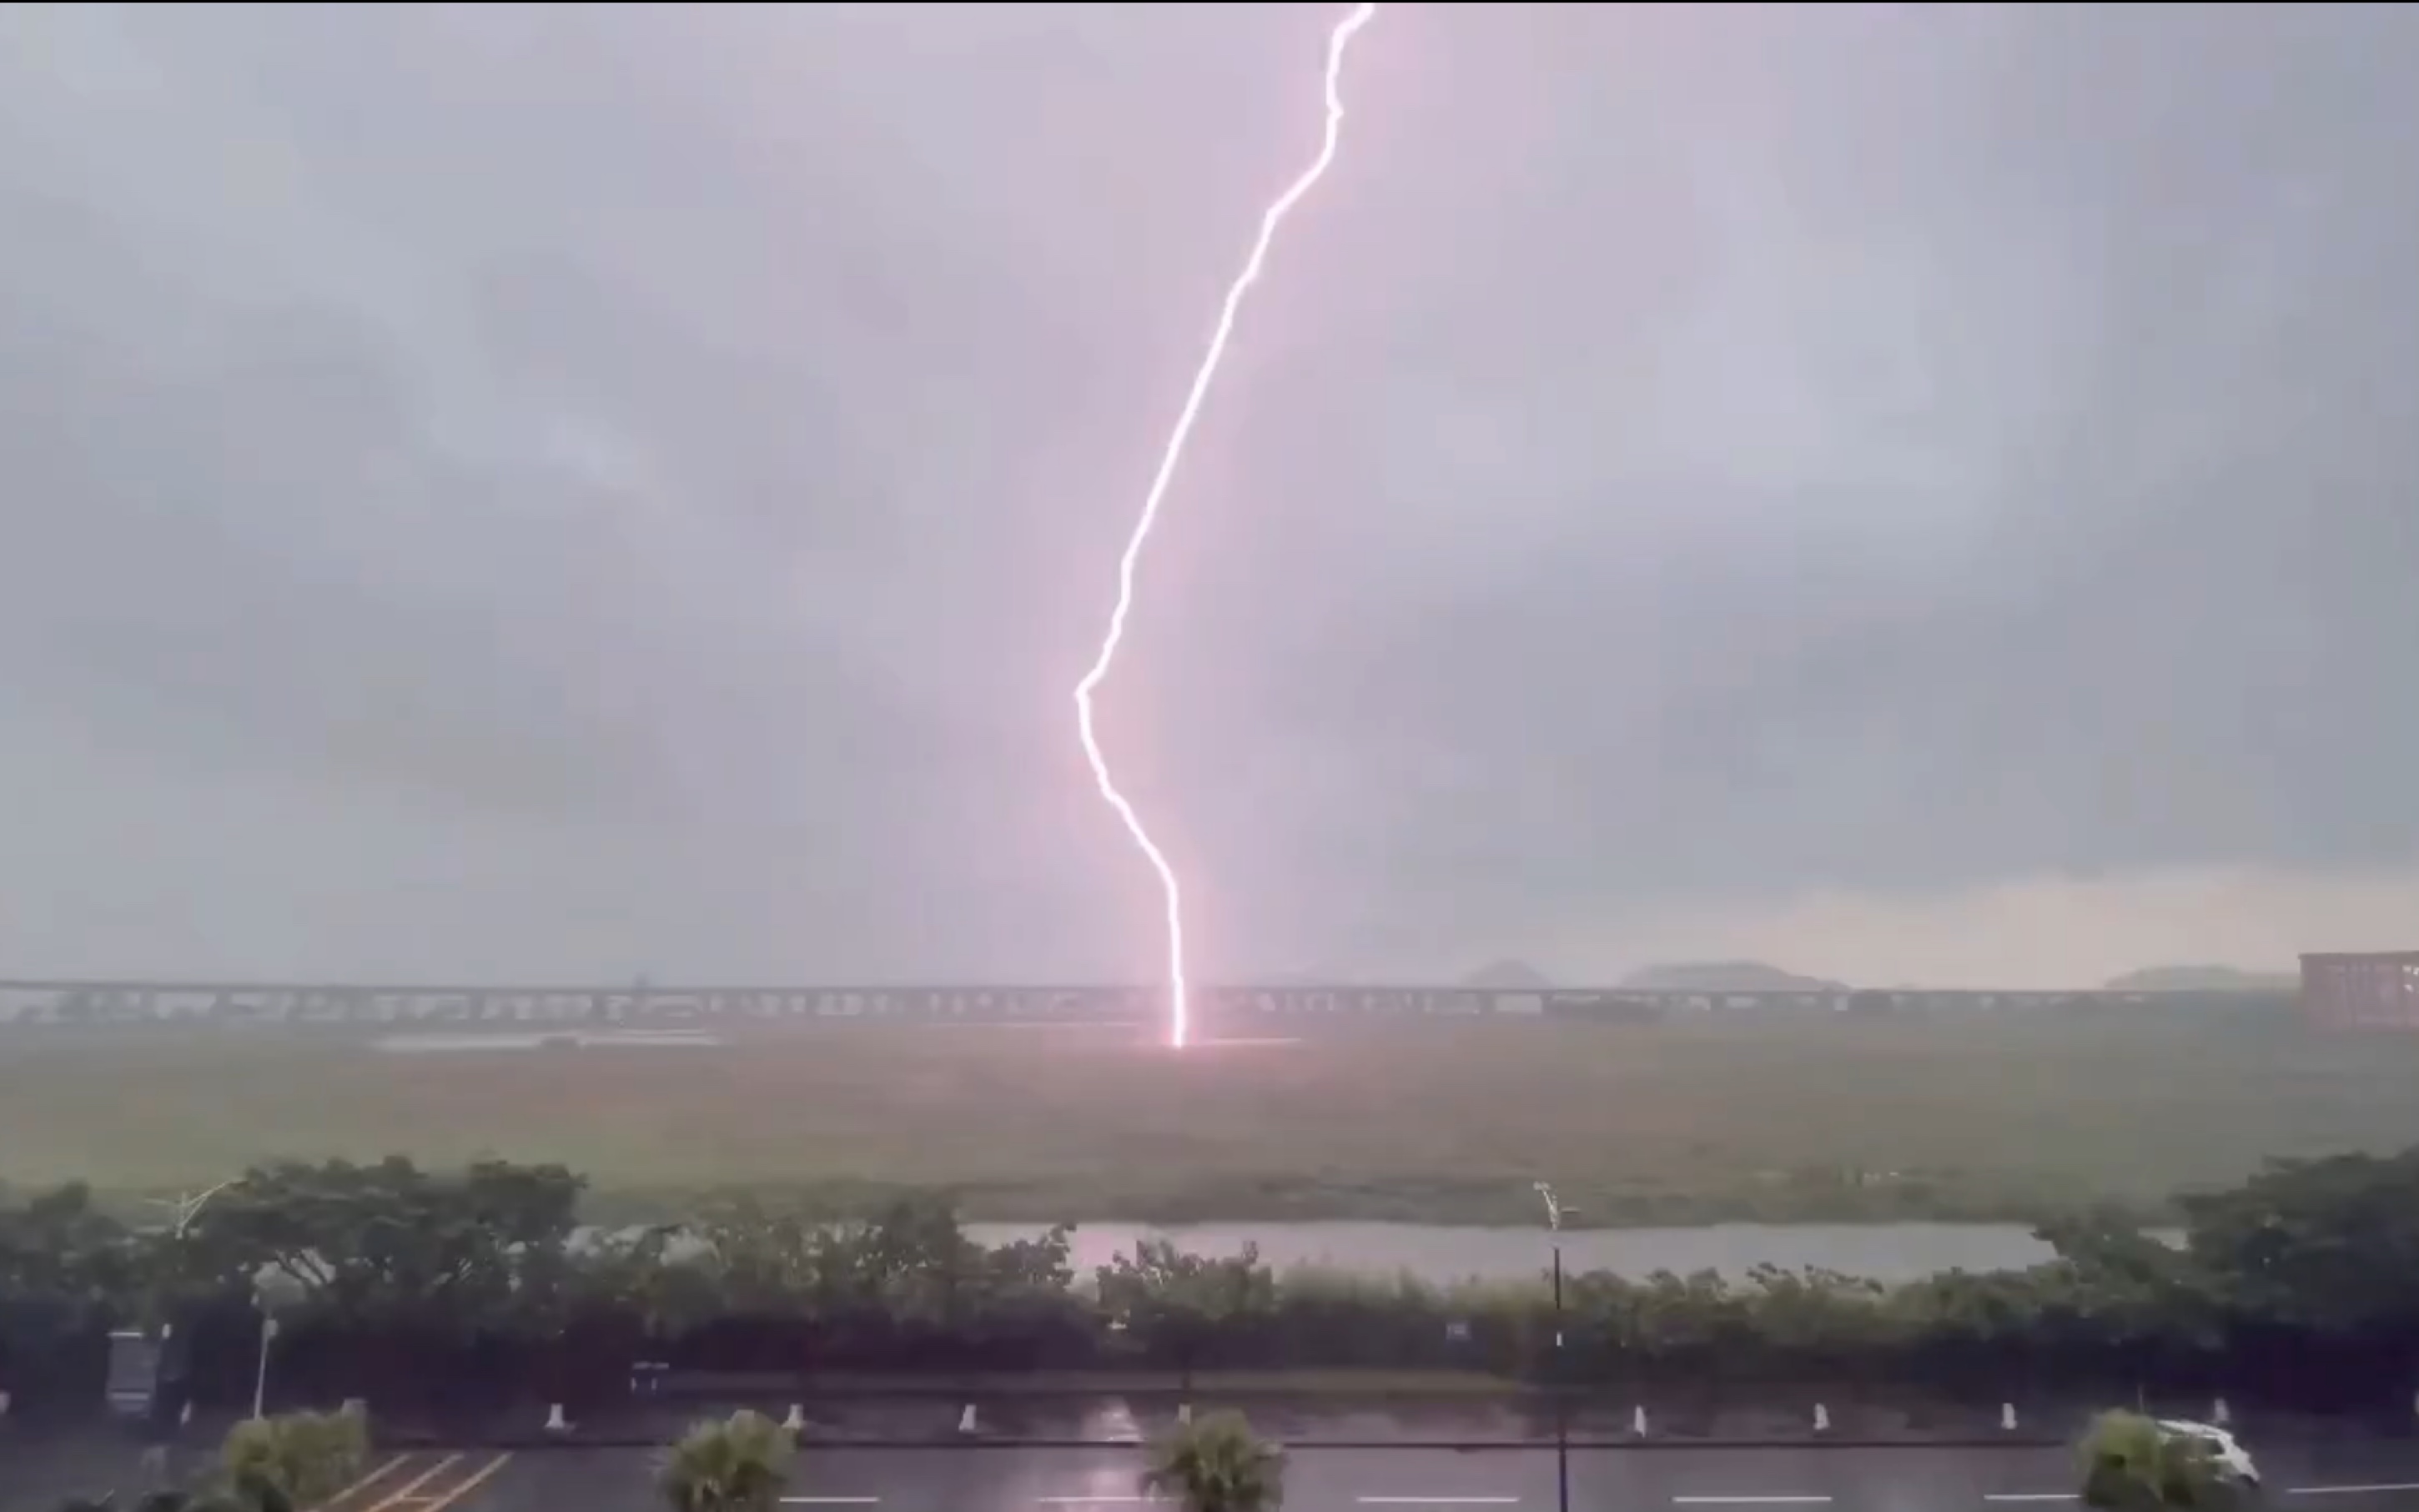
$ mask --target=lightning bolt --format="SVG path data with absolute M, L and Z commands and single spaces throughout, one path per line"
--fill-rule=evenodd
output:
M 1377 3 L 1361 3 L 1332 29 L 1328 42 L 1324 80 L 1325 120 L 1320 147 L 1310 165 L 1263 211 L 1256 239 L 1242 269 L 1227 289 L 1213 333 L 1167 440 L 1118 564 L 1117 595 L 1104 636 L 1092 664 L 1073 690 L 1079 735 L 1098 790 L 1155 872 L 1163 895 L 1167 955 L 1170 1044 L 1181 1049 L 1189 1039 L 1189 1015 L 1180 884 L 1176 872 L 1114 779 L 1097 737 L 1093 698 L 1115 660 L 1133 602 L 1136 569 L 1199 414 L 1223 361 L 1246 294 L 1259 279 L 1274 239 L 1287 215 L 1322 178 L 1336 157 L 1344 111 L 1340 89 L 1343 64 L 1352 39 L 1377 14 Z

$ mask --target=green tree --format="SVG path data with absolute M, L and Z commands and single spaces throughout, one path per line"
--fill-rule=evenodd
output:
M 678 1224 L 664 1224 L 629 1233 L 600 1235 L 568 1254 L 562 1265 L 566 1310 L 575 1315 L 618 1314 L 631 1321 L 644 1337 L 675 1336 L 738 1310 L 730 1306 L 707 1255 L 677 1253 L 685 1241 L 696 1247 L 695 1231 Z
M 771 1203 L 746 1195 L 707 1204 L 683 1232 L 693 1252 L 679 1267 L 704 1286 L 707 1293 L 693 1300 L 722 1315 L 766 1319 L 803 1317 L 829 1299 L 834 1269 L 824 1261 L 831 1240 L 829 1216 L 794 1204 Z
M 1260 1260 L 1256 1244 L 1246 1243 L 1236 1257 L 1213 1257 L 1182 1252 L 1166 1240 L 1143 1240 L 1131 1256 L 1120 1255 L 1096 1273 L 1099 1299 L 1114 1328 L 1124 1331 L 1148 1352 L 1174 1362 L 1188 1377 L 1213 1343 L 1249 1331 L 1274 1314 L 1277 1288 L 1271 1270 Z
M 2097 1416 L 2078 1447 L 2083 1504 L 2108 1512 L 2159 1512 L 2166 1508 L 2207 1509 L 2229 1505 L 2234 1493 L 2206 1441 L 2165 1432 L 2154 1420 L 2135 1412 L 2111 1410 Z
M 186 1237 L 205 1253 L 232 1251 L 290 1282 L 302 1312 L 348 1327 L 442 1328 L 456 1335 L 507 1319 L 516 1304 L 516 1279 L 521 1270 L 564 1254 L 575 1227 L 581 1180 L 560 1166 L 478 1161 L 457 1174 L 426 1173 L 399 1156 L 368 1166 L 343 1161 L 257 1167 L 200 1211 Z
M 670 1450 L 659 1477 L 659 1487 L 671 1512 L 774 1512 L 795 1454 L 795 1441 L 788 1429 L 757 1412 L 742 1410 L 722 1422 L 699 1422 Z
M 20 1207 L 0 1207 L 0 1296 L 40 1300 L 69 1310 L 80 1324 L 107 1315 L 115 1295 L 126 1283 L 131 1239 L 124 1227 L 97 1210 L 88 1187 L 77 1181 L 35 1196 Z
M 1152 1462 L 1140 1478 L 1140 1489 L 1146 1496 L 1172 1496 L 1188 1512 L 1272 1512 L 1283 1504 L 1283 1451 L 1256 1435 L 1240 1412 L 1216 1412 L 1182 1426 L 1154 1447 Z
M 2419 1328 L 2419 1148 L 2392 1156 L 2345 1155 L 2316 1160 L 2273 1162 L 2238 1188 L 2183 1198 L 2193 1258 L 2226 1280 L 2230 1304 L 2250 1316 L 2338 1336 L 2399 1333 Z

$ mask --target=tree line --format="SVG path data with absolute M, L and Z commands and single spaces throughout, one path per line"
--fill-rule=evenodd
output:
M 2024 1269 L 1947 1273 L 1895 1286 L 1819 1270 L 1565 1276 L 1559 1314 L 1548 1280 L 1461 1285 L 1271 1269 L 1256 1252 L 1207 1257 L 1149 1241 L 1079 1276 L 1066 1227 L 999 1246 L 972 1242 L 947 1205 L 911 1200 L 840 1217 L 737 1196 L 702 1201 L 690 1222 L 603 1235 L 581 1227 L 582 1180 L 562 1166 L 491 1161 L 434 1172 L 404 1160 L 264 1165 L 225 1185 L 177 1223 L 127 1224 L 72 1184 L 0 1208 L 0 1384 L 16 1411 L 74 1410 L 100 1400 L 113 1330 L 165 1335 L 165 1374 L 208 1406 L 249 1402 L 269 1315 L 276 1396 L 287 1401 L 594 1400 L 599 1382 L 626 1382 L 636 1361 L 696 1370 L 904 1375 L 1103 1370 L 1467 1369 L 1578 1386 L 1624 1382 L 1826 1380 L 1975 1387 L 1999 1396 L 2023 1384 L 2244 1388 L 2319 1405 L 2419 1385 L 2419 1151 L 2275 1163 L 2235 1188 L 2183 1197 L 2184 1242 L 2171 1246 L 2110 1215 L 2083 1213 L 2041 1227 L 2056 1257 Z

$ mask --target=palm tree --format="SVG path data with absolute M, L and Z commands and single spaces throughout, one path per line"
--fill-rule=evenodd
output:
M 699 1422 L 669 1452 L 658 1482 L 671 1512 L 774 1512 L 796 1450 L 794 1439 L 788 1429 L 757 1412 L 742 1410 L 723 1422 Z
M 1257 1438 L 1240 1413 L 1219 1411 L 1182 1426 L 1155 1447 L 1152 1466 L 1141 1476 L 1141 1490 L 1148 1496 L 1170 1495 L 1189 1512 L 1275 1512 L 1283 1501 L 1283 1450 Z
M 2190 1436 L 2166 1432 L 2150 1417 L 2126 1411 L 2109 1411 L 2097 1416 L 2079 1445 L 2082 1475 L 2081 1499 L 2086 1505 L 2108 1512 L 2158 1512 L 2170 1508 L 2207 1509 L 2227 1506 L 2235 1494 L 2206 1442 Z
M 222 1468 L 225 1488 L 244 1504 L 270 1512 L 324 1503 L 359 1476 L 368 1455 L 367 1426 L 361 1412 L 349 1410 L 333 1412 L 301 1412 L 239 1422 L 230 1429 L 222 1451 Z

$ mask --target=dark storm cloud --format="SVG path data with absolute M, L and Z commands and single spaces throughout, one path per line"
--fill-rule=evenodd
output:
M 1 21 L 0 655 L 15 855 L 0 938 L 27 970 L 740 977 L 1112 975 L 1148 969 L 1157 902 L 1085 783 L 1065 699 L 1104 613 L 1114 554 L 1257 206 L 1313 145 L 1323 8 L 1281 6 L 19 7 Z M 1889 978 L 1926 902 L 2188 874 L 2252 878 L 2190 929 L 2159 886 L 2091 908 L 2111 938 L 2026 946 L 2046 970 L 2097 970 L 2122 925 L 2222 955 L 2242 915 L 2412 860 L 2419 728 L 2399 668 L 2419 637 L 2411 463 L 2419 206 L 2397 165 L 2419 115 L 2396 71 L 2419 27 L 2382 7 L 1493 8 L 1397 7 L 1363 36 L 1342 162 L 1278 249 L 1177 493 L 1103 719 L 1132 787 L 1187 863 L 1208 965 L 1422 972 L 1525 948 L 1577 974 L 1656 951 L 1653 930 L 1806 950 L 1805 899 L 1884 898 L 1822 932 L 1849 972 Z M 1927 971 L 2002 970 L 1980 950 L 1926 956 Z

